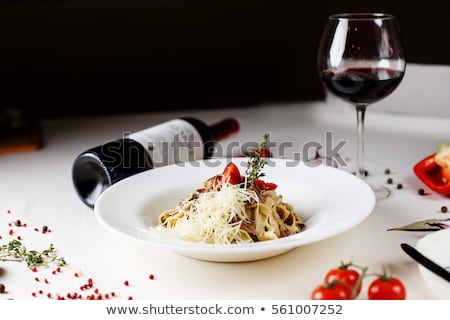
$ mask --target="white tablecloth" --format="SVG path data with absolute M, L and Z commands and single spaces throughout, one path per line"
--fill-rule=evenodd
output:
M 234 141 L 260 141 L 265 132 L 270 131 L 273 142 L 292 141 L 294 146 L 286 156 L 301 150 L 301 146 L 310 141 L 324 142 L 326 130 L 332 132 L 334 141 L 348 141 L 340 152 L 350 165 L 342 170 L 353 170 L 355 156 L 356 118 L 353 109 L 338 103 L 316 101 L 291 104 L 272 104 L 250 107 L 222 109 L 107 116 L 72 119 L 42 120 L 45 146 L 36 152 L 0 156 L 0 246 L 19 236 L 29 249 L 43 250 L 52 242 L 60 256 L 65 258 L 69 264 L 58 273 L 53 266 L 33 272 L 22 262 L 0 262 L 0 282 L 5 285 L 7 291 L 0 299 L 31 299 L 34 291 L 38 298 L 45 298 L 47 293 L 64 295 L 68 292 L 80 292 L 80 286 L 91 278 L 100 292 L 107 293 L 114 291 L 118 298 L 153 299 L 308 299 L 313 288 L 320 284 L 326 271 L 344 261 L 352 261 L 379 271 L 384 265 L 405 282 L 409 299 L 428 299 L 433 297 L 426 289 L 415 263 L 401 251 L 399 244 L 403 241 L 412 244 L 427 233 L 391 231 L 385 229 L 422 219 L 443 217 L 439 210 L 442 205 L 450 206 L 450 200 L 432 192 L 426 196 L 418 196 L 417 189 L 424 187 L 411 170 L 415 163 L 434 152 L 438 143 L 450 142 L 450 68 L 442 66 L 420 66 L 410 65 L 404 81 L 393 95 L 377 105 L 369 106 L 366 121 L 366 166 L 371 175 L 380 182 L 385 182 L 384 168 L 390 168 L 394 181 L 404 184 L 400 191 L 391 185 L 392 197 L 377 204 L 371 215 L 355 228 L 326 240 L 300 247 L 279 256 L 260 261 L 239 263 L 218 263 L 195 260 L 175 253 L 133 241 L 104 228 L 96 219 L 92 211 L 79 200 L 72 186 L 71 169 L 74 158 L 85 149 L 162 122 L 177 117 L 194 116 L 210 124 L 226 117 L 235 117 L 242 127 L 238 135 L 221 143 L 225 146 Z M 28 226 L 19 228 L 7 225 L 18 219 Z M 40 231 L 45 224 L 52 231 L 44 234 Z M 359 299 L 367 299 L 364 290 Z

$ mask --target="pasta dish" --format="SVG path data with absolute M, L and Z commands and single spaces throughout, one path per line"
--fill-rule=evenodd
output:
M 282 196 L 276 192 L 277 184 L 266 182 L 260 178 L 263 174 L 254 175 L 251 182 L 252 175 L 247 176 L 241 176 L 237 167 L 234 163 L 230 162 L 222 173 L 209 178 L 203 183 L 203 187 L 189 194 L 179 202 L 175 208 L 166 210 L 159 215 L 159 223 L 157 230 L 167 232 L 180 239 L 196 242 L 215 244 L 232 244 L 265 241 L 289 236 L 300 232 L 306 227 L 303 221 L 290 204 L 284 202 Z

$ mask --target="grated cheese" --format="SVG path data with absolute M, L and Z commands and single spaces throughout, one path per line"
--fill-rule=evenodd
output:
M 248 241 L 241 232 L 240 227 L 242 220 L 249 221 L 245 214 L 245 205 L 250 202 L 258 200 L 257 196 L 254 191 L 245 188 L 241 188 L 237 185 L 222 184 L 220 191 L 214 191 L 198 193 L 196 199 L 186 202 L 182 210 L 186 213 L 177 222 L 173 230 L 176 236 L 183 239 L 192 241 L 208 243 L 225 244 Z

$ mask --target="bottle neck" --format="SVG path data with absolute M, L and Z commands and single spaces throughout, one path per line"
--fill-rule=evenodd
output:
M 203 143 L 204 157 L 206 159 L 210 158 L 213 154 L 215 150 L 215 146 L 216 142 L 224 139 L 238 132 L 239 130 L 239 125 L 236 120 L 231 118 L 227 118 L 223 120 L 208 126 L 202 121 L 195 118 L 185 117 L 187 118 L 181 118 L 186 121 L 196 128 L 197 131 L 200 135 Z
M 223 140 L 239 132 L 239 124 L 236 119 L 230 118 L 226 118 L 226 119 L 211 125 L 210 128 L 215 139 L 217 141 Z

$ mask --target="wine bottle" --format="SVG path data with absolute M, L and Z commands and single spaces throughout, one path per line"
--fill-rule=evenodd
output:
M 239 123 L 234 119 L 228 118 L 209 126 L 197 118 L 184 118 L 174 119 L 142 130 L 123 137 L 89 149 L 79 154 L 74 161 L 72 169 L 72 177 L 75 190 L 82 201 L 88 206 L 93 208 L 98 197 L 108 188 L 115 183 L 133 175 L 150 169 L 176 163 L 210 158 L 214 152 L 217 141 L 224 139 L 239 131 Z

